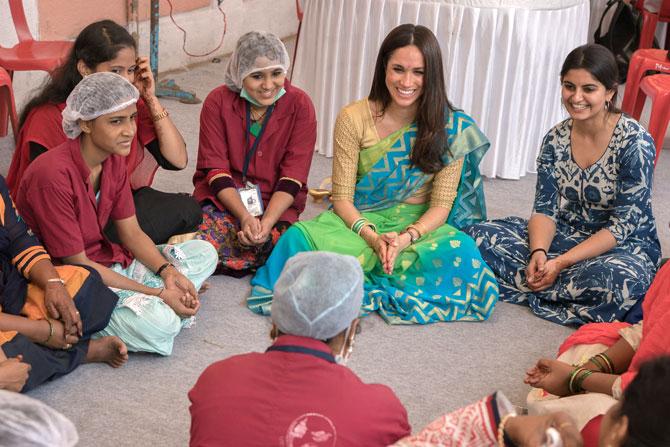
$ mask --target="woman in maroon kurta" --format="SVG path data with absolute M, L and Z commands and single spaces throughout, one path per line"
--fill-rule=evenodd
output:
M 219 271 L 234 276 L 243 276 L 263 264 L 282 232 L 298 219 L 305 206 L 307 188 L 306 183 L 316 139 L 316 119 L 313 105 L 306 93 L 285 80 L 289 64 L 288 55 L 282 42 L 275 35 L 250 32 L 241 37 L 226 69 L 225 84 L 212 91 L 205 100 L 200 119 L 200 136 L 197 167 L 193 180 L 195 188 L 194 195 L 203 208 L 204 218 L 196 237 L 211 242 L 219 253 Z
M 113 72 L 124 77 L 139 89 L 141 97 L 137 104 L 137 131 L 133 139 L 130 153 L 126 158 L 126 164 L 139 224 L 156 244 L 165 242 L 173 235 L 194 232 L 201 221 L 201 211 L 196 201 L 188 195 L 162 192 L 151 188 L 155 172 L 159 166 L 167 170 L 181 170 L 187 166 L 187 153 L 184 140 L 155 94 L 155 83 L 146 57 L 138 57 L 135 43 L 131 35 L 121 26 L 110 20 L 103 20 L 89 25 L 80 32 L 75 41 L 72 51 L 63 65 L 56 70 L 47 84 L 25 107 L 21 116 L 17 146 L 8 173 L 7 182 L 14 200 L 25 171 L 31 162 L 41 154 L 66 142 L 67 138 L 61 126 L 61 113 L 65 106 L 65 100 L 83 76 L 97 72 Z M 105 229 L 106 236 L 114 242 L 119 242 L 114 226 Z

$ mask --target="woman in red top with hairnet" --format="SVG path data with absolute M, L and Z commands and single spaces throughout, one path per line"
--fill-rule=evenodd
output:
M 200 134 L 197 167 L 193 180 L 195 188 L 194 195 L 203 208 L 204 218 L 196 237 L 211 242 L 219 252 L 219 271 L 234 276 L 244 276 L 263 264 L 279 237 L 298 217 L 304 209 L 307 189 L 306 184 L 316 138 L 316 119 L 313 105 L 306 93 L 291 84 L 286 78 L 289 62 L 288 54 L 281 40 L 269 33 L 249 32 L 240 38 L 226 68 L 224 84 L 211 92 L 204 103 L 200 120 Z

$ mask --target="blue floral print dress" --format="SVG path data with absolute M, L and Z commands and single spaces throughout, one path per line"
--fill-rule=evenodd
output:
M 550 288 L 536 293 L 528 288 L 525 273 L 530 253 L 528 239 L 527 220 L 516 217 L 484 222 L 463 229 L 474 238 L 485 261 L 495 273 L 499 283 L 501 300 L 519 304 L 528 304 L 535 314 L 548 320 L 567 325 L 579 325 L 590 322 L 609 322 L 615 320 L 637 321 L 641 318 L 640 304 L 658 268 L 661 252 L 651 205 L 651 197 L 655 150 L 652 138 L 640 124 L 626 115 L 621 115 L 608 146 L 600 159 L 584 170 L 572 158 L 571 139 L 572 120 L 568 119 L 558 124 L 545 135 L 537 162 L 537 185 L 533 212 L 545 215 L 556 223 L 556 233 L 549 249 L 549 259 L 561 255 L 603 228 L 609 230 L 618 243 L 615 248 L 599 256 L 585 260 L 563 270 Z

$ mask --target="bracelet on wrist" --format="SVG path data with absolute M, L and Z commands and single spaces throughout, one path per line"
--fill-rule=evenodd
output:
M 159 291 L 156 296 L 160 298 L 162 298 L 161 296 L 163 292 L 166 289 L 163 287 L 162 286 L 159 290 Z
M 510 418 L 517 416 L 513 413 L 510 413 L 503 417 L 500 422 L 498 426 L 498 444 L 500 447 L 504 447 L 505 445 L 505 426 Z
M 591 375 L 594 373 L 593 371 L 586 369 L 581 373 L 580 373 L 575 381 L 575 387 L 578 393 L 584 392 L 583 385 L 584 381 Z
M 54 330 L 54 326 L 51 320 L 52 319 L 46 318 L 45 319 L 49 325 L 49 334 L 45 341 L 41 344 L 47 344 L 53 336 L 55 331 Z
M 369 227 L 374 233 L 377 233 L 377 229 L 376 225 L 370 222 L 366 222 L 366 224 L 359 230 L 358 234 L 360 235 L 360 234 L 365 227 Z
M 64 286 L 65 285 L 65 281 L 61 278 L 60 277 L 58 278 L 51 278 L 47 280 L 47 285 L 51 283 L 54 284 L 59 284 Z
M 365 227 L 370 227 L 373 232 L 377 233 L 377 226 L 365 218 L 362 217 L 353 222 L 350 228 L 353 232 L 362 237 L 362 232 Z
M 171 266 L 173 266 L 170 262 L 166 262 L 160 266 L 156 272 L 157 277 L 158 276 L 161 276 L 162 272 L 166 269 Z
M 153 116 L 152 118 L 153 122 L 156 122 L 170 115 L 167 109 L 163 109 L 163 111 L 154 115 Z
M 576 367 L 571 373 L 569 377 L 568 384 L 568 388 L 571 394 L 578 394 L 584 391 L 583 386 L 583 382 L 594 372 L 583 367 Z
M 408 227 L 407 228 L 401 231 L 400 234 L 408 234 L 410 238 L 410 244 L 414 244 L 420 237 L 419 232 L 413 226 L 412 228 Z M 417 234 L 414 233 L 416 232 Z
M 410 227 L 414 228 L 419 234 L 419 238 L 423 237 L 425 235 L 429 233 L 428 229 L 425 224 L 424 224 L 419 220 L 418 220 L 413 224 L 407 227 L 410 228 Z
M 597 366 L 600 372 L 610 374 L 614 374 L 614 367 L 613 363 L 611 359 L 608 355 L 603 352 L 595 355 L 589 360 Z
M 548 254 L 546 249 L 542 248 L 536 248 L 530 252 L 529 259 L 532 259 L 533 255 L 538 252 L 540 252 L 544 253 L 545 257 L 548 257 Z

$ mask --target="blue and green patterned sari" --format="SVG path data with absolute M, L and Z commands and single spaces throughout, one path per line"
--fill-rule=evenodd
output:
M 482 321 L 489 317 L 498 299 L 498 285 L 492 272 L 482 259 L 473 240 L 456 228 L 486 219 L 483 189 L 478 165 L 489 146 L 489 142 L 470 117 L 460 111 L 449 112 L 445 130 L 448 136 L 449 152 L 445 159 L 446 164 L 462 158 L 464 162 L 458 192 L 447 223 L 421 238 L 398 255 L 392 275 L 386 274 L 374 250 L 360 237 L 351 231 L 333 211 L 324 212 L 315 219 L 294 224 L 279 240 L 265 266 L 261 267 L 251 282 L 253 288 L 247 304 L 252 311 L 267 315 L 271 312 L 272 290 L 286 261 L 296 253 L 309 250 L 330 251 L 354 256 L 360 261 L 365 275 L 365 293 L 361 314 L 377 311 L 390 324 L 422 324 L 440 321 Z M 411 164 L 409 157 L 417 132 L 416 125 L 410 125 L 388 136 L 375 145 L 360 152 L 354 204 L 368 220 L 376 225 L 379 233 L 399 232 L 418 220 L 428 210 L 429 204 L 408 204 L 403 202 L 411 197 L 430 177 Z

